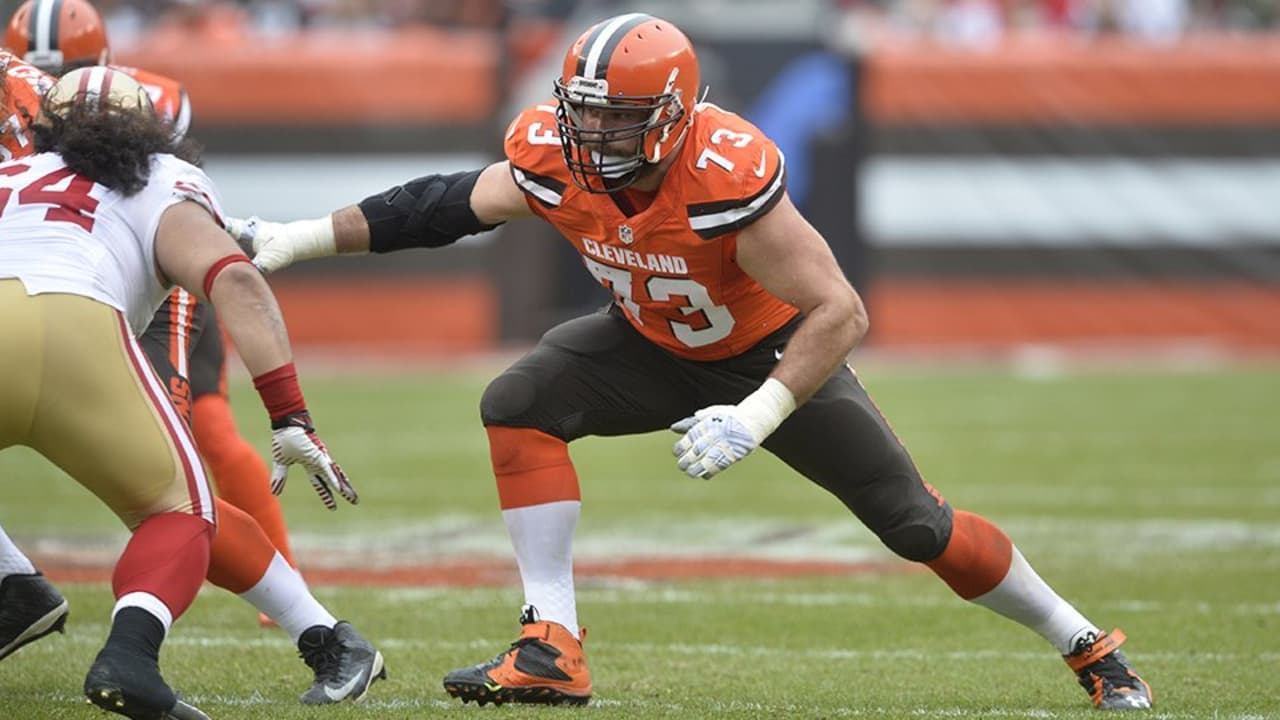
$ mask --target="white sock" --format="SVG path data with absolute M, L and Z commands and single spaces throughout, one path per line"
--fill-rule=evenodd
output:
M 572 542 L 581 506 L 580 500 L 555 502 L 504 510 L 503 516 L 512 542 L 522 579 L 526 603 L 535 607 L 541 620 L 546 620 L 562 624 L 576 638 L 579 633 L 573 575 Z
M 302 576 L 286 562 L 277 551 L 263 576 L 256 584 L 240 596 L 274 621 L 289 635 L 292 642 L 296 644 L 299 637 L 307 628 L 317 625 L 321 625 L 332 628 L 338 622 L 312 595 Z
M 2 528 L 0 528 L 0 580 L 9 575 L 35 574 L 36 570 L 29 558 L 16 546 Z
M 1066 655 L 1070 653 L 1077 639 L 1088 633 L 1100 634 L 1100 630 L 1062 598 L 1038 576 L 1015 546 L 1013 547 L 1010 569 L 1004 578 L 993 590 L 971 600 L 1031 629 L 1053 644 L 1060 654 Z

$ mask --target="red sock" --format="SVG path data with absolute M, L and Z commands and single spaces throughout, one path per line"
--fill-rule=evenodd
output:
M 278 499 L 270 491 L 269 470 L 257 452 L 239 433 L 226 398 L 217 394 L 205 394 L 197 398 L 194 404 L 194 432 L 199 450 L 205 458 L 221 497 L 232 505 L 249 514 L 289 564 L 295 566 L 289 542 L 287 529 Z
M 999 528 L 980 516 L 962 511 L 955 511 L 951 538 L 946 548 L 940 556 L 926 564 L 963 599 L 970 600 L 985 594 L 996 587 L 1008 573 L 1012 558 L 1012 542 Z
M 210 549 L 214 526 L 200 517 L 180 512 L 166 512 L 149 517 L 135 529 L 114 570 L 112 580 L 114 596 L 118 599 L 130 593 L 139 592 L 153 595 L 166 605 L 175 620 L 189 607 L 201 585 L 209 565 Z
M 247 591 L 259 582 L 266 572 L 276 551 L 270 540 L 251 516 L 218 497 L 215 501 L 219 517 L 218 531 L 213 540 L 207 577 L 210 582 L 237 595 Z
M 496 479 L 501 508 L 505 510 L 567 500 L 581 500 L 578 479 L 564 441 L 534 429 L 491 426 L 486 428 L 489 439 L 492 464 Z

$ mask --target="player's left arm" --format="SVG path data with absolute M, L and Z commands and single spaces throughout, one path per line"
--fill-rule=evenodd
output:
M 788 343 L 783 357 L 760 388 L 736 405 L 713 405 L 671 426 L 682 435 L 673 448 L 680 469 L 690 476 L 708 479 L 747 455 L 777 429 L 796 407 L 815 393 L 868 330 L 866 310 L 856 291 L 849 285 L 824 239 L 800 214 L 785 194 L 773 209 L 738 233 L 736 260 L 741 268 L 773 295 L 798 308 L 805 316 Z

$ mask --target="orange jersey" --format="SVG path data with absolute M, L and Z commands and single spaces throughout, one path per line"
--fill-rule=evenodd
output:
M 115 68 L 131 76 L 145 88 L 158 115 L 173 125 L 175 136 L 184 137 L 189 129 L 192 113 L 188 94 L 181 83 L 168 77 L 133 67 L 113 66 Z
M 554 105 L 547 103 L 525 109 L 508 128 L 504 146 L 514 177 L 534 213 L 551 223 L 571 242 L 594 277 L 612 292 L 633 327 L 648 339 L 676 356 L 702 362 L 739 355 L 794 317 L 798 311 L 764 289 L 736 264 L 736 233 L 768 212 L 785 194 L 784 160 L 776 145 L 746 120 L 710 104 L 697 105 L 695 120 L 650 206 L 628 217 L 610 195 L 588 193 L 572 183 L 557 136 Z
M 28 131 L 28 124 L 38 113 L 42 96 L 54 83 L 54 78 L 7 51 L 0 50 L 0 72 L 3 76 L 4 84 L 0 94 L 3 104 L 0 108 L 0 162 L 33 154 L 33 149 Z

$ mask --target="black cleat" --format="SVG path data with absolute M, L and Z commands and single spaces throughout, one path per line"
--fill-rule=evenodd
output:
M 69 613 L 69 604 L 56 588 L 40 572 L 34 574 L 10 575 L 0 581 L 0 661 L 25 645 L 56 631 L 62 633 Z
M 387 677 L 382 655 L 359 633 L 348 623 L 343 621 L 330 628 L 319 625 L 306 629 L 298 640 L 299 655 L 315 674 L 315 682 L 301 697 L 302 703 L 311 705 L 336 703 L 346 700 L 357 702 L 363 699 L 373 682 Z
M 1132 668 L 1127 659 L 1118 648 L 1127 638 L 1120 629 L 1095 637 L 1091 634 L 1079 640 L 1073 652 L 1064 658 L 1072 670 L 1076 672 L 1079 684 L 1090 696 L 1096 708 L 1103 710 L 1150 710 L 1153 704 L 1151 688 Z
M 98 654 L 86 677 L 83 691 L 89 702 L 106 711 L 124 716 L 134 720 L 211 720 L 205 713 L 181 700 L 162 678 L 154 660 L 105 649 Z

